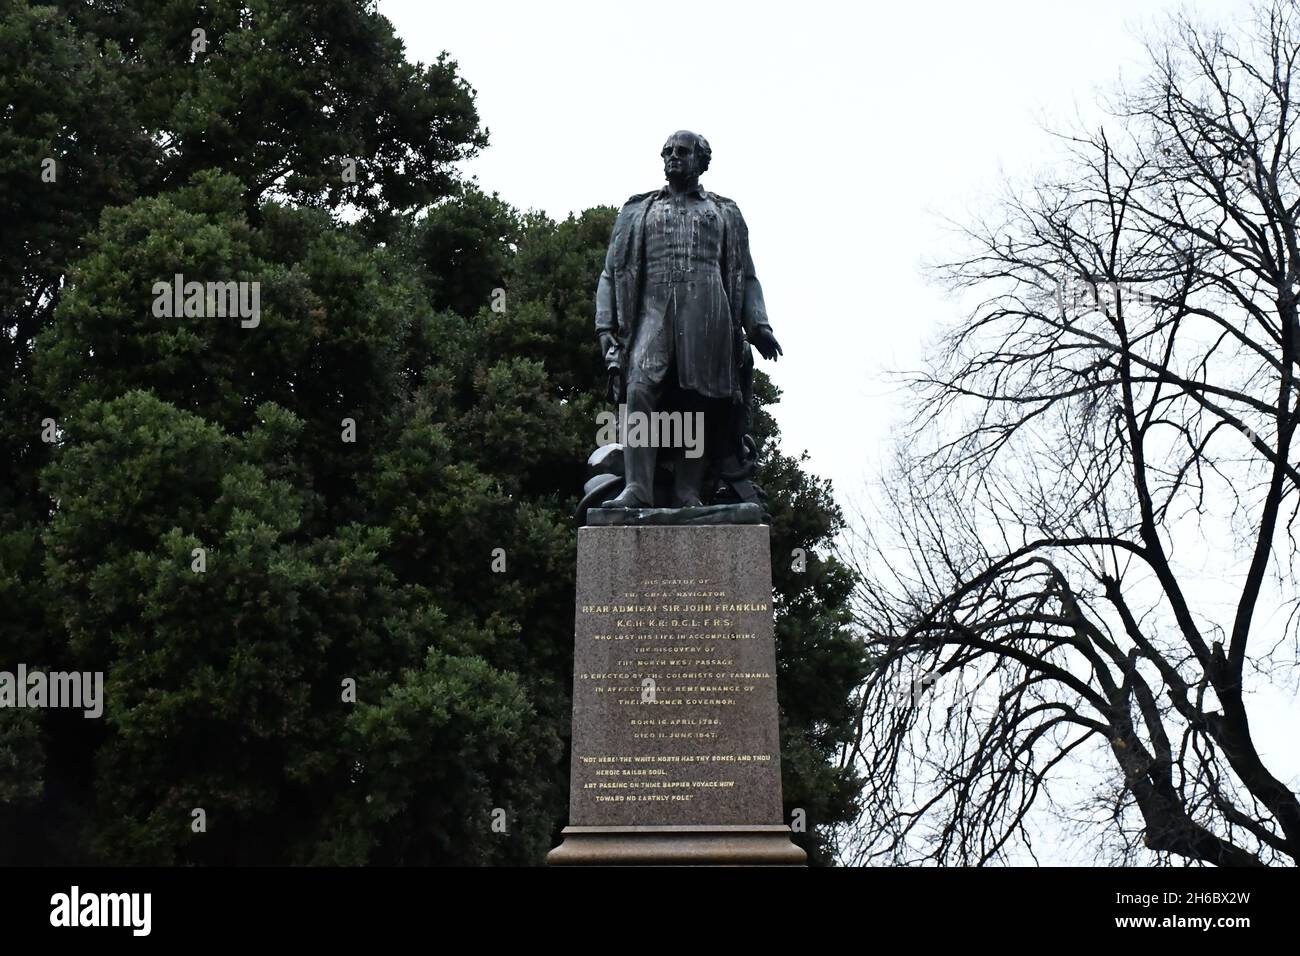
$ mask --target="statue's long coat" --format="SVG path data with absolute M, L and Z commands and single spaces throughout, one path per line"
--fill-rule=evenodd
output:
M 683 382 L 704 382 L 709 393 L 729 395 L 748 412 L 752 379 L 752 359 L 744 336 L 752 336 L 756 328 L 768 324 L 761 286 L 755 275 L 749 247 L 748 230 L 735 201 L 710 193 L 705 194 L 718 208 L 725 224 L 720 269 L 732 320 L 732 362 L 699 362 L 694 366 L 681 364 L 704 358 L 700 350 L 684 350 L 677 355 L 679 379 Z M 635 339 L 645 282 L 645 222 L 652 201 L 662 193 L 662 189 L 632 196 L 620 210 L 614 226 L 603 271 L 597 289 L 596 330 L 612 332 L 621 343 L 623 355 L 627 356 Z

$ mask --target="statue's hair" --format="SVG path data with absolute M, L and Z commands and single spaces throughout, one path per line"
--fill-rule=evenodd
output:
M 708 142 L 702 135 L 686 130 L 681 130 L 680 133 L 687 133 L 694 138 L 694 149 L 700 161 L 700 174 L 708 170 L 711 160 L 711 148 Z
M 700 172 L 702 173 L 708 170 L 711 160 L 711 148 L 707 140 L 701 135 L 697 133 L 695 136 L 697 154 L 700 158 Z

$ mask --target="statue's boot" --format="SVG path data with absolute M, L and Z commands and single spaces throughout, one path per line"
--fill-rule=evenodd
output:
M 704 456 L 692 459 L 684 456 L 674 464 L 674 507 L 698 507 L 702 505 L 701 492 L 706 466 L 706 460 Z
M 629 446 L 624 448 L 624 471 L 626 478 L 625 488 L 618 496 L 603 503 L 602 508 L 647 508 L 654 507 L 653 491 L 653 477 L 657 450 L 653 447 L 635 447 Z
M 615 509 L 649 508 L 654 506 L 642 496 L 638 488 L 629 485 L 618 496 L 602 503 L 602 508 Z

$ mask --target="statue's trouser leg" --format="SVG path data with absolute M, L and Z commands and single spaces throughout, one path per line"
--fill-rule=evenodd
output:
M 728 428 L 730 423 L 731 405 L 730 400 L 705 398 L 693 392 L 681 392 L 683 413 L 694 417 L 690 426 L 697 447 L 684 449 L 682 457 L 675 463 L 674 504 L 678 506 L 696 505 L 701 503 L 706 491 L 704 483 L 709 466 L 726 453 Z
M 650 506 L 654 506 L 654 476 L 658 450 L 652 445 L 640 445 L 635 447 L 625 444 L 624 451 L 625 484 L 628 489 L 632 489 L 640 500 Z M 651 415 L 656 411 L 663 383 L 649 383 L 641 381 L 628 382 L 626 403 L 629 420 L 636 411 L 644 414 L 644 421 L 652 421 Z

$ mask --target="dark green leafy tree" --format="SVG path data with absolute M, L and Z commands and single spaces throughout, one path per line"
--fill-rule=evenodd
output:
M 3 239 L 10 378 L 0 423 L 12 452 L 0 515 L 0 593 L 7 601 L 0 660 L 107 673 L 104 720 L 0 709 L 0 829 L 18 836 L 0 847 L 4 860 L 123 863 L 538 863 L 567 816 L 567 741 L 572 667 L 574 510 L 593 443 L 603 375 L 592 336 L 592 293 L 614 217 L 606 207 L 556 223 L 454 182 L 449 163 L 482 145 L 471 93 L 446 59 L 429 68 L 408 64 L 387 23 L 367 4 L 331 2 L 302 8 L 209 4 L 197 22 L 190 6 L 166 3 L 3 7 L 0 44 L 34 46 L 27 71 L 0 76 L 23 119 L 5 128 L 0 163 L 31 178 L 49 144 L 65 136 L 59 193 L 5 181 L 0 196 L 28 233 Z M 854 817 L 857 780 L 835 760 L 851 729 L 851 693 L 862 677 L 862 654 L 845 629 L 850 573 L 825 553 L 841 522 L 828 487 L 778 451 L 775 422 L 760 410 L 761 476 L 771 498 L 787 810 L 801 810 L 814 860 L 828 862 L 832 827 Z M 179 273 L 189 280 L 259 283 L 259 321 L 161 314 L 154 287 Z M 92 94 L 120 104 L 120 118 L 96 131 Z M 336 175 L 348 158 L 359 160 L 356 186 Z M 39 442 L 44 417 L 57 422 L 57 442 Z M 760 374 L 759 400 L 771 405 L 778 394 Z M 349 203 L 361 213 L 350 226 L 333 214 Z M 192 29 L 206 30 L 208 51 L 191 49 Z M 101 140 L 90 156 L 69 145 Z
M 166 0 L 72 2 L 44 5 L 4 0 L 0 5 L 0 97 L 5 113 L 0 128 L 0 339 L 0 438 L 11 451 L 0 465 L 0 501 L 20 524 L 44 517 L 28 514 L 45 449 L 37 437 L 42 410 L 32 405 L 28 385 L 31 345 L 57 306 L 69 263 L 105 208 L 188 183 L 195 172 L 214 168 L 235 174 L 246 187 L 240 201 L 254 217 L 264 196 L 277 195 L 300 205 L 359 209 L 369 230 L 380 235 L 402 213 L 431 204 L 454 192 L 454 164 L 485 145 L 471 91 L 447 57 L 427 65 L 408 62 L 402 44 L 373 3 L 341 0 L 302 4 L 221 0 L 200 5 Z M 29 524 L 26 530 L 0 527 L 0 534 L 15 535 L 0 551 L 10 575 L 31 570 Z M 202 52 L 196 50 L 195 30 L 202 30 Z M 53 164 L 54 182 L 46 181 L 47 161 Z
M 469 555 L 416 556 L 414 571 L 397 562 L 401 528 L 412 510 L 427 504 L 442 535 L 483 515 L 506 535 L 512 512 L 506 499 L 418 418 L 402 423 L 403 346 L 412 323 L 426 318 L 414 280 L 313 211 L 268 207 L 254 229 L 236 202 L 242 186 L 233 177 L 200 174 L 192 187 L 109 211 L 38 349 L 38 379 L 64 430 L 43 484 L 57 507 L 44 536 L 46 578 L 76 667 L 107 672 L 109 705 L 91 765 L 60 782 L 83 800 L 92 858 L 137 862 L 522 862 L 540 851 L 551 830 L 532 785 L 558 761 L 558 734 L 537 718 L 520 678 L 489 663 L 495 643 L 516 640 L 509 622 L 459 607 L 444 612 L 424 582 L 443 590 L 442 570 L 459 568 Z M 257 328 L 242 328 L 237 319 L 158 317 L 151 308 L 152 278 L 170 272 L 264 277 L 264 308 Z M 488 824 L 497 807 L 522 831 L 518 840 L 497 839 Z M 357 422 L 357 441 L 342 441 L 342 415 Z M 195 834 L 190 814 L 203 808 L 210 830 Z M 416 468 L 407 451 L 441 464 L 446 468 Z M 355 705 L 340 689 L 355 681 Z

